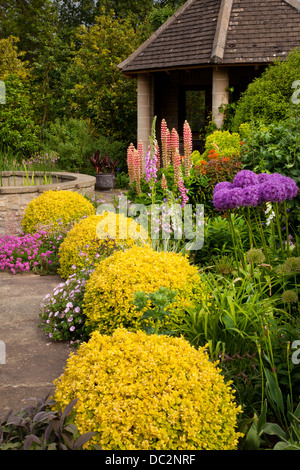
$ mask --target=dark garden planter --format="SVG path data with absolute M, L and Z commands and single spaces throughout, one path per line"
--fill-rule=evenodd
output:
M 115 174 L 111 173 L 101 173 L 95 175 L 96 177 L 95 189 L 98 190 L 105 190 L 114 189 L 116 186 Z

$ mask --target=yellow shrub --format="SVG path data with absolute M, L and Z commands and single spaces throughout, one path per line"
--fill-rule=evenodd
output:
M 124 239 L 119 237 L 119 225 L 121 220 L 128 232 L 129 226 L 134 226 L 138 231 L 138 225 L 130 218 L 110 212 L 105 212 L 101 215 L 93 215 L 86 218 L 75 224 L 73 228 L 68 233 L 60 247 L 59 254 L 60 267 L 58 272 L 62 277 L 66 278 L 75 271 L 71 267 L 75 265 L 77 270 L 82 269 L 86 263 L 86 257 L 81 255 L 86 255 L 90 262 L 95 260 L 95 256 L 99 251 L 105 239 L 106 241 L 105 246 L 108 253 L 117 248 L 116 244 L 120 249 L 129 247 L 135 245 L 135 240 L 131 238 Z M 105 220 L 105 227 L 103 223 L 103 234 L 99 233 L 101 228 L 98 223 Z M 114 241 L 111 237 L 115 237 Z
M 234 401 L 234 393 L 230 388 L 231 383 L 225 383 L 220 371 L 209 359 L 203 347 L 197 350 L 184 339 L 161 335 L 148 335 L 141 331 L 134 333 L 119 328 L 112 336 L 104 336 L 95 330 L 88 343 L 82 343 L 77 352 L 69 357 L 64 373 L 55 382 L 54 398 L 57 406 L 62 409 L 74 399 L 78 399 L 75 408 L 75 422 L 81 434 L 90 431 L 97 433 L 87 445 L 87 449 L 96 443 L 104 450 L 204 450 L 235 450 L 241 433 L 236 432 L 237 416 L 241 411 Z
M 188 258 L 180 254 L 172 252 L 157 252 L 149 246 L 135 246 L 128 250 L 115 253 L 109 258 L 100 262 L 86 284 L 84 300 L 84 313 L 87 318 L 87 323 L 102 333 L 110 333 L 119 326 L 134 330 L 140 327 L 141 323 L 142 312 L 137 312 L 132 303 L 134 293 L 138 291 L 149 293 L 155 292 L 160 287 L 166 287 L 178 292 L 175 301 L 172 305 L 172 310 L 184 309 L 190 306 L 201 297 L 205 298 L 206 290 L 197 271 L 196 267 L 190 265 Z M 168 327 L 168 321 L 163 326 Z M 173 314 L 170 319 L 175 319 Z
M 46 225 L 51 224 L 53 228 L 57 227 L 64 226 L 74 221 L 78 221 L 83 217 L 95 214 L 95 207 L 83 196 L 75 192 L 65 190 L 57 191 L 50 190 L 43 193 L 38 197 L 34 199 L 27 205 L 22 221 L 22 227 L 25 233 L 31 233 L 37 231 L 39 225 Z

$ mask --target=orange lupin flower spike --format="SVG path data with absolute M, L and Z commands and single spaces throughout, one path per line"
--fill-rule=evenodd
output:
M 178 133 L 175 128 L 173 128 L 171 134 L 171 161 L 174 162 L 175 154 L 177 148 L 179 152 L 179 137 Z
M 168 154 L 168 130 L 166 122 L 164 118 L 161 123 L 161 131 L 162 151 L 162 156 L 163 168 L 167 168 L 168 164 L 169 157 Z
M 139 154 L 140 160 L 140 169 L 141 175 L 142 177 L 143 171 L 143 144 L 141 140 L 140 139 L 138 143 L 138 147 L 137 149 Z
M 161 185 L 162 189 L 167 190 L 168 188 L 167 181 L 164 173 L 162 176 Z
M 192 166 L 191 156 L 192 150 L 192 134 L 190 126 L 186 120 L 183 127 L 184 148 L 184 154 L 185 172 L 185 176 L 189 176 L 190 170 Z
M 127 151 L 127 163 L 129 179 L 130 184 L 132 184 L 134 181 L 134 163 L 133 161 L 135 148 L 133 144 L 134 143 L 131 143 L 128 148 Z
M 181 159 L 180 154 L 178 149 L 175 149 L 174 160 L 174 181 L 177 186 L 179 185 L 180 181 L 180 177 L 181 171 L 180 173 L 181 167 Z
M 139 152 L 135 149 L 134 148 L 133 159 L 134 175 L 134 179 L 136 183 L 136 187 L 138 195 L 139 194 L 141 194 L 140 182 L 141 176 L 141 158 Z

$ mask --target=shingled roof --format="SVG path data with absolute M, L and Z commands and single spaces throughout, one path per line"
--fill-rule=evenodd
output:
M 259 64 L 271 62 L 278 57 L 284 57 L 292 50 L 300 46 L 300 0 L 188 0 L 179 10 L 162 25 L 159 29 L 128 58 L 119 65 L 120 70 L 126 74 L 134 74 L 140 72 L 212 65 L 213 63 L 224 64 Z

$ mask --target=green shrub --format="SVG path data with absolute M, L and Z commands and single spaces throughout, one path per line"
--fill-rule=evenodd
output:
M 242 124 L 239 129 L 241 135 L 244 143 L 242 147 L 243 151 L 243 168 L 259 173 L 278 173 L 291 178 L 300 186 L 300 122 L 298 117 L 294 117 L 288 119 L 266 125 L 252 125 L 248 123 Z M 288 201 L 289 217 L 289 222 L 294 231 L 298 231 L 300 219 L 300 200 L 299 195 L 291 201 Z
M 299 184 L 300 182 L 300 122 L 298 117 L 288 119 L 266 125 L 260 125 L 242 124 L 239 129 L 243 142 L 243 162 L 244 168 L 258 173 L 262 172 L 279 173 L 292 178 Z
M 266 69 L 259 78 L 250 83 L 247 89 L 241 96 L 237 103 L 235 115 L 233 119 L 233 131 L 238 131 L 240 124 L 247 122 L 254 122 L 262 121 L 267 124 L 287 118 L 289 116 L 291 109 L 296 106 L 291 103 L 291 99 L 294 92 L 292 85 L 294 81 L 299 80 L 300 74 L 300 49 L 296 49 L 289 54 L 285 61 L 277 60 Z
M 218 130 L 207 136 L 205 144 L 205 151 L 201 158 L 206 158 L 209 152 L 212 150 L 219 152 L 222 157 L 228 157 L 235 155 L 239 155 L 240 151 L 240 137 L 238 133 L 231 133 L 228 131 L 222 131 Z
M 0 105 L 0 149 L 16 153 L 21 153 L 25 156 L 34 154 L 39 148 L 39 127 L 37 123 L 36 114 L 30 91 L 30 85 L 29 81 L 23 80 L 16 75 L 7 75 L 5 78 L 6 94 L 6 103 Z
M 59 164 L 61 169 L 67 171 L 79 171 L 83 173 L 93 174 L 94 170 L 89 160 L 88 156 L 93 155 L 96 150 L 100 150 L 101 156 L 107 154 L 114 161 L 119 159 L 121 169 L 124 169 L 126 158 L 126 146 L 123 142 L 111 141 L 103 136 L 99 136 L 96 129 L 89 119 L 77 119 L 73 118 L 65 119 L 58 119 L 58 118 L 47 127 L 43 133 L 43 137 L 42 146 L 45 151 L 53 151 L 59 155 Z
M 43 147 L 49 151 L 50 150 L 56 152 L 59 156 L 59 162 L 60 168 L 66 171 L 77 171 L 85 165 L 85 160 L 88 160 L 87 156 L 95 151 L 95 137 L 93 134 L 93 130 L 88 120 L 71 118 L 61 120 L 57 118 L 54 122 L 50 124 L 43 134 Z

